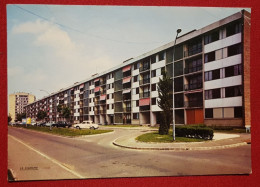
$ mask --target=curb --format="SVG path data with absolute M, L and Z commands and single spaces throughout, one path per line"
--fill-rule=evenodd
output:
M 221 149 L 230 148 L 246 145 L 248 144 L 245 142 L 239 143 L 228 145 L 217 146 L 207 147 L 167 147 L 169 148 L 163 147 L 140 147 L 128 146 L 122 145 L 113 141 L 113 145 L 124 148 L 140 150 L 164 150 L 181 151 L 198 150 L 212 150 Z

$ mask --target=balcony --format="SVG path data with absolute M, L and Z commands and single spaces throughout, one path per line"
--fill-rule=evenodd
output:
M 142 79 L 144 80 L 140 80 L 139 83 L 140 85 L 149 84 L 150 83 L 150 79 Z
M 146 105 L 148 106 L 140 106 L 140 111 L 142 112 L 151 110 L 150 109 L 150 105 Z
M 202 70 L 202 66 L 195 66 L 197 67 L 185 68 L 185 74 L 187 74 L 200 71 Z
M 102 100 L 98 103 L 100 103 L 100 105 L 102 105 L 106 104 L 106 100 Z
M 100 113 L 100 110 L 95 110 L 94 114 L 97 115 L 101 114 Z
M 148 65 L 141 67 L 139 68 L 139 72 L 141 72 L 145 71 L 150 70 L 150 65 L 146 66 Z
M 96 105 L 99 105 L 100 103 L 100 101 L 94 101 L 95 106 Z
M 146 92 L 140 93 L 140 96 L 139 94 L 140 98 L 146 98 L 150 97 L 150 91 Z
M 195 107 L 202 107 L 203 105 L 202 99 L 201 101 L 185 101 L 184 103 L 184 107 L 188 108 Z
M 125 107 L 124 109 L 123 107 L 123 112 L 131 112 L 131 107 Z
M 202 82 L 197 83 L 189 84 L 184 85 L 185 92 L 186 91 L 198 89 L 201 89 L 202 87 Z
M 106 114 L 106 110 L 101 109 L 100 112 L 100 114 Z

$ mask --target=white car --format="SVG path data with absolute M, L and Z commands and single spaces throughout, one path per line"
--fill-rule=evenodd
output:
M 94 130 L 99 128 L 100 127 L 96 124 L 95 124 L 91 121 L 83 121 L 83 122 L 78 124 L 74 124 L 73 127 L 79 129 L 94 129 Z

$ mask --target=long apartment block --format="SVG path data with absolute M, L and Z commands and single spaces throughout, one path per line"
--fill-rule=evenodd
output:
M 162 78 L 161 71 L 166 70 L 168 76 L 173 80 L 173 84 L 175 121 L 176 124 L 198 124 L 203 123 L 207 125 L 228 126 L 247 126 L 251 124 L 250 107 L 250 20 L 251 14 L 243 9 L 242 11 L 204 27 L 198 30 L 194 30 L 177 38 L 174 46 L 174 41 L 134 58 L 130 59 L 107 71 L 95 75 L 83 81 L 77 83 L 67 88 L 61 90 L 26 106 L 27 116 L 35 118 L 39 110 L 43 110 L 47 112 L 48 116 L 47 120 L 55 121 L 63 120 L 57 110 L 57 105 L 65 105 L 71 108 L 71 122 L 76 123 L 86 120 L 91 120 L 96 123 L 105 124 L 132 124 L 149 125 L 153 126 L 160 123 L 160 112 L 162 111 L 157 104 L 158 94 L 157 86 L 160 78 Z

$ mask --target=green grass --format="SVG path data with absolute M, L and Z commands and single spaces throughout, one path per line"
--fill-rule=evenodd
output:
M 136 138 L 137 141 L 144 142 L 152 142 L 165 143 L 169 143 L 173 142 L 173 139 L 172 131 L 170 131 L 168 135 L 159 135 L 158 132 L 148 133 L 141 135 Z M 203 139 L 188 138 L 184 137 L 176 137 L 176 140 L 174 142 L 199 142 L 206 141 Z
M 49 133 L 54 134 L 65 136 L 69 136 L 73 137 L 76 136 L 89 135 L 100 134 L 110 132 L 114 131 L 112 130 L 92 130 L 86 129 L 82 130 L 67 128 L 56 128 L 55 126 L 51 131 L 49 127 L 43 127 L 27 126 L 28 127 L 22 126 L 17 126 L 15 127 L 20 127 L 33 130 Z

